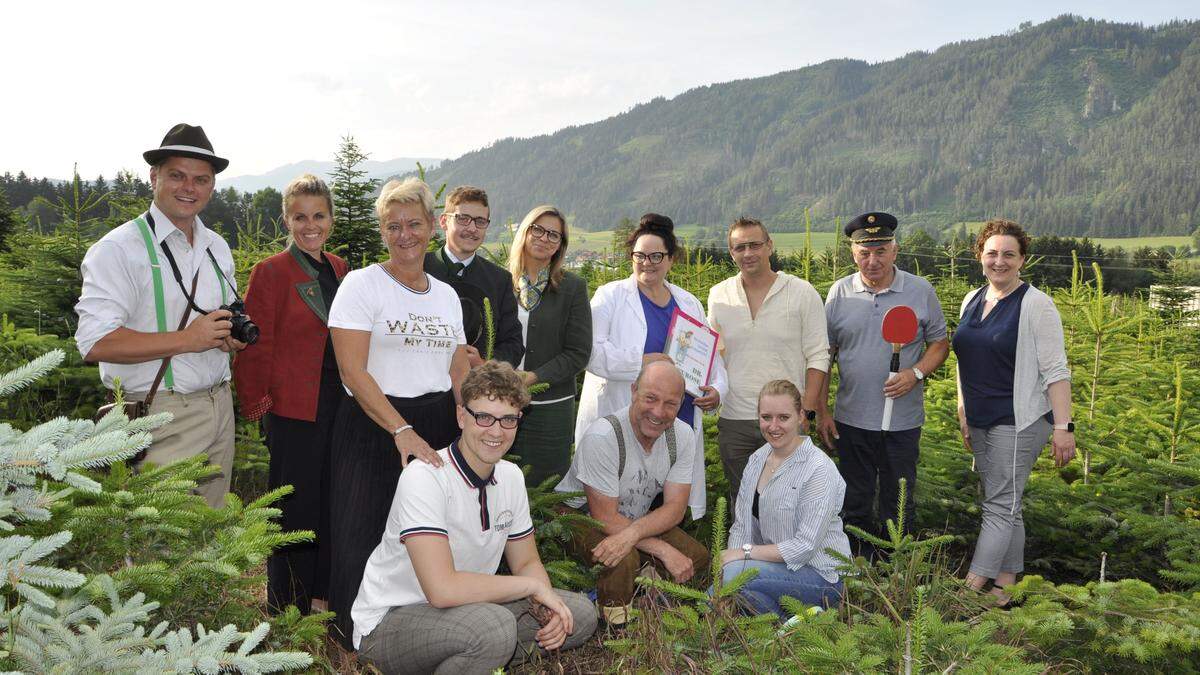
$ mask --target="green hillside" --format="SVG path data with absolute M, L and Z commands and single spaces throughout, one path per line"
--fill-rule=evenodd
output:
M 699 87 L 669 100 L 659 98 L 602 121 L 528 139 L 506 139 L 443 165 L 430 175 L 431 181 L 486 185 L 497 214 L 517 218 L 532 204 L 552 202 L 572 213 L 579 228 L 607 230 L 620 220 L 654 209 L 685 223 L 722 224 L 744 213 L 764 218 L 777 230 L 799 230 L 807 207 L 817 221 L 829 221 L 871 209 L 893 210 L 908 224 L 941 225 L 1002 215 L 1023 221 L 1039 232 L 1110 237 L 1190 234 L 1200 223 L 1200 176 L 1195 161 L 1200 145 L 1200 22 L 1177 22 L 1153 28 L 1066 17 L 992 38 L 957 43 L 878 64 L 843 59 L 765 77 Z

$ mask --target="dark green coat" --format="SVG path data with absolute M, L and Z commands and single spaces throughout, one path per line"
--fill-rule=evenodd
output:
M 577 275 L 566 271 L 557 289 L 548 287 L 541 301 L 529 315 L 526 341 L 524 370 L 533 372 L 540 382 L 550 383 L 550 389 L 536 396 L 535 400 L 552 400 L 574 395 L 576 391 L 576 376 L 587 367 L 592 347 L 592 323 L 586 283 Z

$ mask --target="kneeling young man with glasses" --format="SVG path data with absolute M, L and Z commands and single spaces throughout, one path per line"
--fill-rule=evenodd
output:
M 553 589 L 537 552 L 522 471 L 502 458 L 512 445 L 522 410 L 530 396 L 513 368 L 506 363 L 488 362 L 470 372 L 461 385 L 462 404 L 456 410 L 462 436 L 439 453 L 444 463 L 439 467 L 417 460 L 400 477 L 383 537 L 369 559 L 352 611 L 353 641 L 361 659 L 385 673 L 484 672 L 521 663 L 538 651 L 575 648 L 587 640 L 596 628 L 596 610 L 584 595 Z M 495 574 L 503 554 L 512 575 Z

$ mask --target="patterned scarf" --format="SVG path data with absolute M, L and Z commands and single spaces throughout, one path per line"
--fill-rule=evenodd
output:
M 527 311 L 533 311 L 540 302 L 549 280 L 549 267 L 547 266 L 538 273 L 536 281 L 532 281 L 523 273 L 519 281 L 519 288 L 516 294 L 518 302 Z

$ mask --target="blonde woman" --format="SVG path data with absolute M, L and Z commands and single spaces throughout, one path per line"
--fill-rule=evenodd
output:
M 245 298 L 246 310 L 260 327 L 260 340 L 235 356 L 233 371 L 242 416 L 254 421 L 261 418 L 270 455 L 268 488 L 292 485 L 295 491 L 280 502 L 282 529 L 315 531 L 316 541 L 289 545 L 278 550 L 267 560 L 267 603 L 273 612 L 292 604 L 306 614 L 312 607 L 312 600 L 326 598 L 329 575 L 328 469 L 333 422 L 344 394 L 327 325 L 329 308 L 348 269 L 346 261 L 323 250 L 333 226 L 332 195 L 323 180 L 308 173 L 293 180 L 283 191 L 283 219 L 290 236 L 287 249 L 258 263 L 252 270 Z
M 839 562 L 828 550 L 849 557 L 849 544 L 840 515 L 847 486 L 833 463 L 804 433 L 805 417 L 800 390 L 789 380 L 772 380 L 762 388 L 758 402 L 758 423 L 766 443 L 750 457 L 742 477 L 733 524 L 728 539 L 728 549 L 722 552 L 722 576 L 728 581 L 747 568 L 756 568 L 760 573 L 738 593 L 754 613 L 773 613 L 783 618 L 780 597 L 789 596 L 807 604 L 826 608 L 838 606 L 844 585 L 837 570 Z
M 336 612 L 344 641 L 351 635 L 350 611 L 370 552 L 379 544 L 400 473 L 415 458 L 439 467 L 443 464 L 435 449 L 447 446 L 458 434 L 455 409 L 459 386 L 468 369 L 460 301 L 452 288 L 424 273 L 424 254 L 433 232 L 433 193 L 423 181 L 411 178 L 386 184 L 376 202 L 381 234 L 390 256 L 387 261 L 348 273 L 330 311 L 329 323 L 341 376 L 348 396 L 341 404 L 334 427 L 331 481 L 331 525 L 333 532 L 333 555 L 331 563 L 330 609 Z
M 553 476 L 562 477 L 570 463 L 570 441 L 574 424 L 574 404 L 577 374 L 586 368 L 592 345 L 591 315 L 586 284 L 581 278 L 562 268 L 569 237 L 566 219 L 555 206 L 543 205 L 531 210 L 521 222 L 510 251 L 509 264 L 525 350 L 520 369 L 527 386 L 544 382 L 549 388 L 534 396 L 522 422 L 513 447 L 523 463 L 530 466 L 527 482 L 534 486 Z

